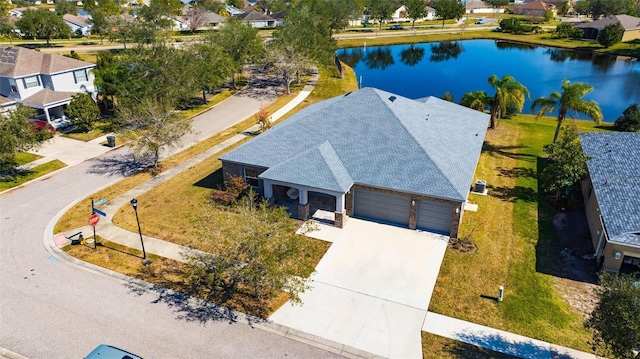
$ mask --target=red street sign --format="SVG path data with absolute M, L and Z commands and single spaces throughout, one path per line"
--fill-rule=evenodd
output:
M 99 215 L 94 213 L 94 214 L 91 215 L 89 221 L 89 225 L 94 227 L 98 224 L 100 217 Z

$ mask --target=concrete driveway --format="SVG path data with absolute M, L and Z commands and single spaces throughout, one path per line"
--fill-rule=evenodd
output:
M 312 232 L 309 236 L 332 242 L 333 244 L 318 265 L 310 283 L 313 288 L 302 295 L 303 306 L 286 304 L 270 317 L 273 322 L 379 356 L 394 358 L 422 358 L 421 331 L 429 303 L 447 245 L 448 237 L 350 218 L 343 230 L 320 224 L 320 230 Z

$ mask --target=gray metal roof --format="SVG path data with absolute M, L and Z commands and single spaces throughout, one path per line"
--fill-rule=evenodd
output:
M 373 88 L 365 88 L 308 107 L 247 143 L 222 156 L 221 160 L 269 168 L 274 170 L 263 172 L 262 177 L 296 184 L 315 184 L 319 189 L 335 190 L 336 186 L 344 191 L 348 175 L 354 183 L 460 201 L 464 201 L 468 194 L 487 129 L 489 115 L 434 97 L 427 98 L 424 102 L 414 100 Z M 347 174 L 343 173 L 340 165 L 345 167 Z
M 587 162 L 590 177 L 600 210 L 601 215 L 610 241 L 626 244 L 640 245 L 640 133 L 582 133 L 580 137 L 583 150 L 590 159 Z

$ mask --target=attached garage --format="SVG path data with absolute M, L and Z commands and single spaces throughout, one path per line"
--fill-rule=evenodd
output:
M 356 188 L 354 194 L 354 216 L 360 218 L 372 220 L 407 227 L 409 226 L 410 208 L 411 205 L 409 197 L 391 193 L 379 192 L 360 188 Z
M 453 208 L 452 204 L 423 200 L 419 200 L 417 204 L 416 219 L 416 228 L 422 230 L 450 235 Z

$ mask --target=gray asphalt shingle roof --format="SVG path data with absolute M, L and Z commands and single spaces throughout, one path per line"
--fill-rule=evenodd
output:
M 580 137 L 583 150 L 590 158 L 587 162 L 589 173 L 600 211 L 610 241 L 627 244 L 640 245 L 640 192 L 637 188 L 640 184 L 640 133 L 582 133 Z
M 343 192 L 354 183 L 460 201 L 466 200 L 475 170 L 488 124 L 489 115 L 433 97 L 418 101 L 373 88 L 365 88 L 308 107 L 247 143 L 223 156 L 221 160 L 269 168 L 261 177 L 290 183 L 313 184 L 317 188 L 331 190 L 338 188 Z
M 260 175 L 260 178 L 276 180 L 291 183 L 317 188 L 321 188 L 337 192 L 346 192 L 352 185 L 353 181 L 346 168 L 329 142 L 330 141 L 326 141 L 321 144 L 306 151 L 290 159 L 271 167 Z M 313 173 L 313 176 L 309 176 L 308 173 Z

